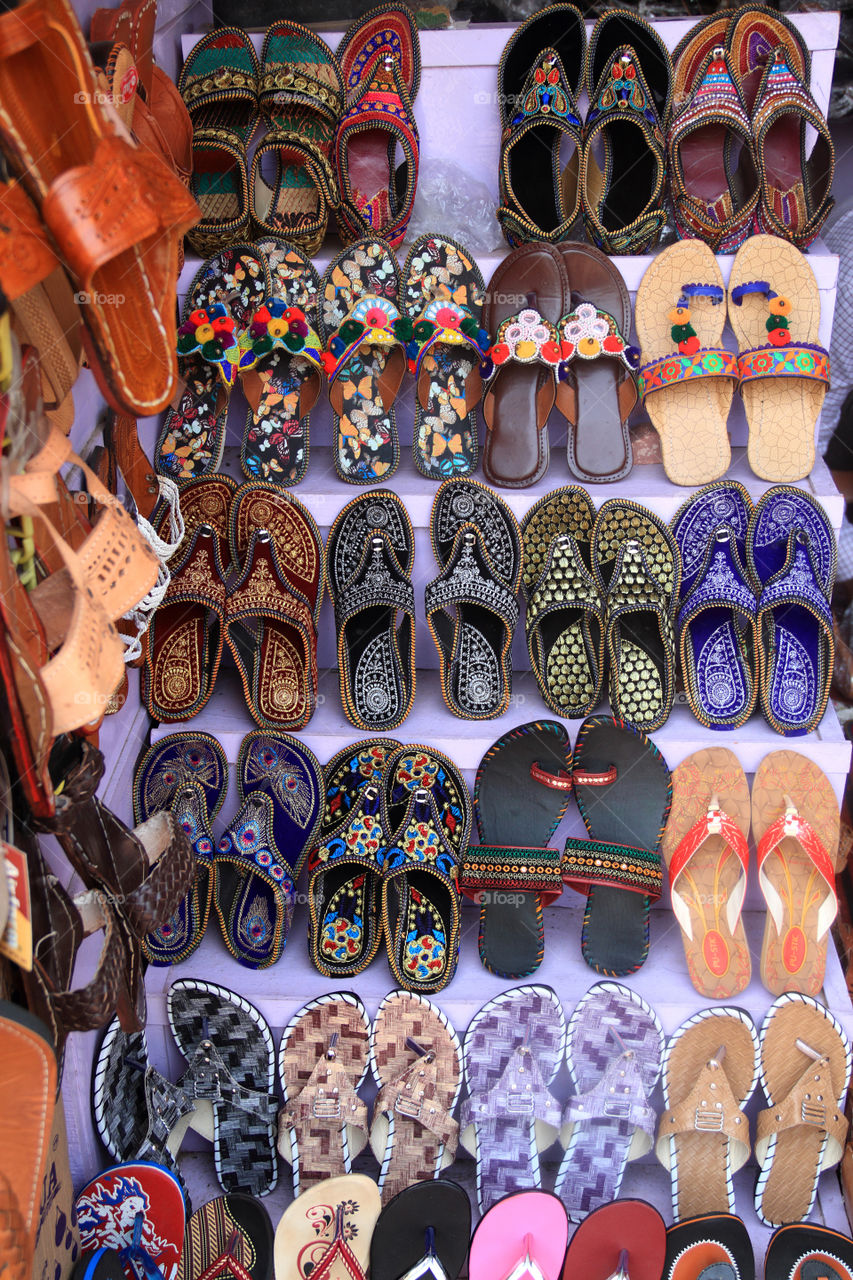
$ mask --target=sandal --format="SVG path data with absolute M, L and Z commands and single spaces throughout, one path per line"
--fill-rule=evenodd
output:
M 326 574 L 335 615 L 341 700 L 348 721 L 367 732 L 396 730 L 411 710 L 415 694 L 415 605 L 411 579 L 414 556 L 414 532 L 403 502 L 390 490 L 374 489 L 344 506 L 333 523 L 326 542 Z
M 365 238 L 347 247 L 332 260 L 322 279 L 320 332 L 329 347 L 324 361 L 329 383 L 329 399 L 333 411 L 337 446 L 333 453 L 338 476 L 351 483 L 370 484 L 391 476 L 399 465 L 400 447 L 393 405 L 406 370 L 405 344 L 411 340 L 412 322 L 399 313 L 400 268 L 391 248 L 374 238 Z
M 418 1182 L 398 1193 L 382 1210 L 372 1237 L 370 1256 L 370 1273 L 373 1280 L 396 1280 L 400 1277 L 413 1274 L 439 1276 L 444 1280 L 457 1280 L 467 1260 L 471 1231 L 471 1209 L 467 1191 L 460 1185 L 448 1179 L 438 1181 Z
M 159 1273 L 163 1280 L 177 1280 L 183 1251 L 186 1213 L 183 1191 L 176 1178 L 163 1168 L 143 1163 L 123 1163 L 104 1171 L 86 1185 L 77 1195 L 74 1207 L 83 1253 L 101 1248 L 118 1249 L 125 1271 L 152 1276 Z
M 837 1166 L 844 1152 L 849 1126 L 844 1108 L 851 1077 L 851 1044 L 841 1024 L 822 1003 L 797 991 L 780 994 L 770 1007 L 760 1033 L 761 1083 L 769 1108 L 758 1113 L 754 1154 L 760 1169 L 755 1191 L 755 1210 L 762 1223 L 771 1227 L 807 1220 L 815 1203 L 821 1171 Z
M 591 1280 L 606 1280 L 614 1274 L 630 1274 L 633 1280 L 660 1280 L 666 1251 L 667 1232 L 664 1220 L 656 1209 L 645 1201 L 624 1198 L 599 1206 L 582 1221 L 572 1235 L 563 1272 L 563 1280 L 568 1280 L 575 1275 L 582 1275 Z
M 669 768 L 653 743 L 642 733 L 612 717 L 600 716 L 584 720 L 575 743 L 572 775 L 576 801 L 590 839 L 567 839 L 562 861 L 563 880 L 587 896 L 581 943 L 583 957 L 590 967 L 608 976 L 621 976 L 639 970 L 648 955 L 650 905 L 662 892 L 660 841 L 670 809 L 671 791 Z
M 468 1095 L 460 1110 L 460 1142 L 476 1158 L 477 1204 L 482 1215 L 506 1195 L 541 1188 L 540 1153 L 552 1146 L 560 1127 L 561 1107 L 548 1088 L 559 1070 L 565 1054 L 566 1027 L 562 1007 L 556 993 L 547 986 L 527 985 L 501 993 L 486 1003 L 469 1024 L 464 1041 L 464 1067 Z
M 273 1228 L 267 1209 L 253 1197 L 237 1193 L 211 1199 L 187 1219 L 181 1266 L 176 1280 L 201 1280 L 205 1277 L 234 1275 L 242 1280 L 273 1280 Z
M 367 1106 L 357 1094 L 367 1076 L 370 1024 L 360 999 L 352 993 L 333 993 L 320 996 L 303 1006 L 285 1026 L 279 1051 L 279 1073 L 284 1101 L 278 1120 L 278 1150 L 284 1160 L 291 1165 L 295 1197 L 326 1179 L 351 1173 L 353 1160 L 368 1144 Z
M 471 801 L 461 770 L 446 756 L 432 748 L 408 745 L 391 754 L 386 761 L 381 813 L 386 843 L 380 855 L 382 868 L 381 914 L 389 964 L 395 983 L 411 991 L 432 992 L 443 989 L 453 978 L 458 960 L 460 929 L 459 863 L 464 859 L 471 828 Z
M 521 533 L 516 519 L 504 501 L 484 485 L 469 479 L 452 479 L 441 484 L 433 503 L 430 523 L 432 547 L 441 572 L 425 589 L 425 606 L 429 628 L 439 654 L 442 695 L 452 714 L 471 720 L 495 718 L 505 712 L 510 702 L 512 681 L 511 640 L 518 617 L 517 593 L 522 569 Z
M 202 216 L 186 239 L 195 252 L 205 258 L 251 237 L 247 152 L 259 124 L 258 95 L 260 68 L 251 38 L 240 28 L 225 26 L 208 33 L 192 46 L 176 83 L 193 124 L 191 191 L 198 201 Z
M 776 751 L 764 757 L 755 774 L 752 791 L 753 836 L 757 846 L 758 879 L 767 907 L 760 963 L 762 984 L 775 995 L 793 991 L 816 996 L 823 986 L 830 927 L 838 911 L 835 878 L 847 863 L 843 855 L 839 856 L 840 812 L 832 785 L 817 764 L 795 751 Z
M 568 1236 L 568 1223 L 564 1208 L 556 1195 L 539 1190 L 529 1190 L 507 1195 L 491 1207 L 478 1224 L 471 1241 L 469 1264 L 469 1280 L 493 1280 L 495 1276 L 514 1277 L 532 1276 L 539 1280 L 558 1280 L 562 1274 Z
M 661 1280 L 681 1280 L 684 1275 L 699 1275 L 712 1268 L 720 1280 L 755 1280 L 755 1259 L 751 1239 L 742 1219 L 732 1214 L 702 1214 L 694 1218 L 685 1219 L 668 1227 L 666 1233 L 666 1256 Z M 771 1273 L 765 1269 L 766 1280 L 771 1280 Z M 786 1278 L 792 1273 L 785 1271 Z
M 479 267 L 465 248 L 456 242 L 436 235 L 423 235 L 413 243 L 403 268 L 402 304 L 414 327 L 408 348 L 416 382 L 413 451 L 415 465 L 422 474 L 437 481 L 474 472 L 478 458 L 478 424 L 475 410 L 484 390 L 479 370 L 489 346 L 489 335 L 481 326 L 485 287 Z
M 268 118 L 268 129 L 255 151 L 251 169 L 250 204 L 257 236 L 283 236 L 296 251 L 309 257 L 318 253 L 325 238 L 331 208 L 337 204 L 337 192 L 331 157 L 336 124 L 345 103 L 340 63 L 321 37 L 300 23 L 283 19 L 269 25 L 264 36 L 259 77 L 259 105 Z M 263 157 L 273 154 L 275 166 L 269 182 Z
M 0 1003 L 0 1061 L 2 1065 L 2 1084 L 7 1097 L 14 1095 L 15 1104 L 6 1110 L 0 1145 L 0 1162 L 8 1183 L 6 1213 L 15 1208 L 14 1223 L 18 1246 L 25 1257 L 24 1275 L 31 1274 L 32 1255 L 37 1245 L 45 1165 L 52 1158 L 49 1146 L 56 1102 L 57 1064 L 48 1028 L 32 1013 L 3 999 Z M 15 1255 L 5 1232 L 3 1239 L 3 1267 Z
M 315 848 L 311 850 L 308 867 L 309 949 L 313 964 L 324 976 L 337 978 L 361 973 L 376 957 L 383 935 L 383 923 L 378 915 L 384 850 L 387 843 L 381 812 L 383 783 L 389 759 L 402 745 L 388 738 L 363 739 L 337 753 L 324 767 L 325 805 Z
M 224 450 L 228 404 L 239 370 L 247 360 L 245 345 L 241 348 L 238 341 L 254 313 L 271 291 L 270 273 L 266 259 L 253 244 L 234 244 L 204 262 L 187 290 L 179 330 L 179 373 L 183 386 L 177 405 L 167 413 L 155 449 L 156 470 L 180 482 L 206 477 L 219 469 Z
M 751 978 L 751 962 L 741 914 L 747 886 L 749 855 L 750 802 L 747 779 L 734 753 L 723 747 L 711 747 L 692 754 L 679 764 L 672 775 L 673 797 L 669 819 L 661 842 L 669 873 L 672 909 L 681 931 L 689 975 L 695 989 L 707 999 L 728 999 L 746 989 Z
M 771 1238 L 764 1258 L 764 1274 L 767 1280 L 782 1280 L 785 1276 L 811 1277 L 820 1272 L 837 1276 L 840 1280 L 853 1272 L 853 1249 L 849 1235 L 811 1222 L 803 1224 L 792 1224 L 778 1228 Z
M 456 1153 L 459 1127 L 452 1115 L 462 1086 L 462 1052 L 458 1037 L 443 1012 L 423 995 L 405 991 L 393 991 L 381 1001 L 371 1030 L 370 1061 L 378 1092 L 374 1105 L 369 1143 L 381 1167 L 377 1184 L 384 1204 L 415 1182 L 436 1178 L 452 1163 Z
M 381 1206 L 380 1196 L 374 1179 L 362 1174 L 349 1174 L 324 1181 L 299 1195 L 288 1207 L 276 1228 L 274 1250 L 274 1273 L 277 1280 L 304 1280 L 306 1271 L 315 1276 L 346 1276 L 348 1280 L 366 1280 L 371 1239 Z
M 517 727 L 502 736 L 488 751 L 478 767 L 474 789 L 474 805 L 479 845 L 469 845 L 460 869 L 459 888 L 480 905 L 478 944 L 480 960 L 486 969 L 503 978 L 523 978 L 540 966 L 544 953 L 543 907 L 552 905 L 562 891 L 559 850 L 545 848 L 568 808 L 572 785 L 568 733 L 563 725 L 555 721 L 541 721 Z M 509 808 L 505 797 L 513 792 L 514 804 Z
M 819 343 L 820 319 L 820 294 L 811 266 L 798 249 L 774 236 L 752 236 L 737 253 L 729 279 L 729 310 L 731 324 L 739 345 L 738 362 L 739 385 L 749 428 L 747 455 L 752 472 L 766 480 L 796 482 L 809 474 L 815 464 L 815 428 L 829 381 L 829 354 Z

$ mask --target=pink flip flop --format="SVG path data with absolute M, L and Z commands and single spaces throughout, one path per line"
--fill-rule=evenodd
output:
M 558 1280 L 562 1272 L 568 1237 L 568 1222 L 565 1207 L 554 1193 L 532 1190 L 509 1195 L 497 1203 L 483 1216 L 472 1238 L 468 1270 L 469 1280 Z
M 587 1280 L 605 1280 L 618 1274 L 630 1276 L 630 1280 L 661 1280 L 666 1257 L 666 1226 L 662 1217 L 652 1205 L 637 1199 L 621 1199 L 602 1206 L 590 1213 L 574 1232 L 565 1260 L 563 1280 L 582 1275 Z

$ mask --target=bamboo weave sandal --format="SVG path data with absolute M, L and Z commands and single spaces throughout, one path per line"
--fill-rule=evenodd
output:
M 414 557 L 414 534 L 407 511 L 395 493 L 379 489 L 358 497 L 341 509 L 328 534 L 326 549 L 326 575 L 335 612 L 341 699 L 347 718 L 357 727 L 369 732 L 394 730 L 409 713 L 415 696 L 415 605 L 411 579 Z

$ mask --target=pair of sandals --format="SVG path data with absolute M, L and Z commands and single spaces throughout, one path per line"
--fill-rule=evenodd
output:
M 821 504 L 795 486 L 781 485 L 768 489 L 755 506 L 742 484 L 723 480 L 703 487 L 682 505 L 671 522 L 672 535 L 680 551 L 682 576 L 678 615 L 680 659 L 689 706 L 701 723 L 709 727 L 736 728 L 747 721 L 759 701 L 765 718 L 776 731 L 785 735 L 810 733 L 820 723 L 828 703 L 834 657 L 831 599 L 837 556 L 834 531 Z
M 672 88 L 672 64 L 666 47 L 653 27 L 631 10 L 611 9 L 596 21 L 588 44 L 582 15 L 572 4 L 556 2 L 535 13 L 517 29 L 506 46 L 498 68 L 498 100 L 501 105 L 500 205 L 498 217 L 510 246 L 533 240 L 563 242 L 581 216 L 589 239 L 608 254 L 643 253 L 657 243 L 664 228 L 665 142 Z M 582 123 L 577 103 L 584 89 L 590 98 L 586 121 Z M 560 153 L 569 145 L 573 151 L 565 168 Z M 596 155 L 603 148 L 604 165 L 601 169 Z
M 301 504 L 276 485 L 256 480 L 239 486 L 227 475 L 211 475 L 181 490 L 181 511 L 187 533 L 175 555 L 171 582 L 150 626 L 141 693 L 150 715 L 157 721 L 185 721 L 204 708 L 214 691 L 225 642 L 233 656 L 253 719 L 264 729 L 301 729 L 314 713 L 317 691 L 317 620 L 323 596 L 323 543 L 315 520 Z

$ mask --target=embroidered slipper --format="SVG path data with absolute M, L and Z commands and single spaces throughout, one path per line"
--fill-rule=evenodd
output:
M 750 1152 L 749 1122 L 743 1111 L 756 1086 L 758 1074 L 758 1036 L 747 1012 L 730 1006 L 715 1006 L 693 1014 L 676 1030 L 669 1042 L 664 1059 L 662 1078 L 665 1109 L 660 1118 L 656 1148 L 657 1159 L 671 1172 L 673 1219 L 677 1222 L 703 1213 L 734 1213 L 733 1174 L 748 1160 Z
M 433 550 L 441 572 L 425 589 L 425 605 L 429 628 L 439 654 L 443 697 L 451 712 L 465 719 L 487 719 L 503 714 L 509 704 L 512 683 L 511 640 L 518 617 L 517 595 L 523 562 L 520 528 L 506 502 L 479 482 L 460 478 L 445 481 L 437 491 L 432 507 L 430 525 Z
M 417 25 L 411 12 L 403 6 L 384 2 L 363 14 L 350 25 L 337 51 L 346 90 L 346 109 L 339 118 L 334 141 L 334 156 L 340 203 L 335 215 L 342 238 L 351 242 L 367 235 L 381 236 L 394 247 L 403 241 L 413 207 L 418 175 L 419 142 L 413 107 L 420 81 L 420 47 Z M 404 163 L 395 169 L 395 151 L 398 143 L 403 153 Z
M 164 1168 L 144 1163 L 125 1163 L 106 1170 L 88 1183 L 77 1196 L 74 1208 L 83 1252 L 106 1247 L 120 1251 L 125 1276 L 129 1279 L 141 1273 L 147 1275 L 159 1274 L 165 1280 L 177 1280 L 183 1249 L 186 1213 L 183 1191 L 176 1178 Z
M 239 671 L 250 712 L 260 726 L 272 729 L 300 729 L 309 721 L 315 708 L 317 684 L 316 625 L 324 589 L 323 546 L 318 526 L 306 508 L 275 484 L 256 480 L 242 485 L 233 496 L 229 522 L 229 542 L 233 562 L 241 571 L 228 593 L 226 604 L 226 639 Z
M 572 719 L 588 714 L 600 702 L 605 670 L 604 640 L 605 636 L 604 609 L 599 589 L 591 569 L 591 540 L 596 511 L 586 491 L 576 486 L 564 486 L 545 495 L 529 509 L 521 524 L 524 560 L 521 587 L 527 601 L 525 624 L 530 662 L 542 697 L 551 710 Z
M 193 46 L 183 65 L 177 85 L 193 124 L 191 192 L 199 203 L 201 218 L 186 239 L 194 251 L 205 257 L 251 235 L 247 152 L 259 124 L 258 95 L 260 69 L 256 52 L 248 34 L 237 27 L 224 26 L 208 33 Z
M 507 1195 L 493 1205 L 477 1226 L 471 1241 L 468 1273 L 471 1280 L 492 1280 L 497 1276 L 518 1278 L 528 1276 L 543 1280 L 560 1280 L 568 1236 L 568 1224 L 563 1206 L 553 1193 L 536 1190 L 529 1190 Z
M 183 538 L 173 554 L 172 563 L 179 563 L 185 555 L 197 527 L 201 524 L 209 525 L 217 536 L 220 561 L 227 568 L 230 558 L 230 550 L 228 546 L 228 523 L 232 498 L 238 487 L 237 482 L 230 476 L 219 473 L 186 483 L 179 490 L 179 515 L 184 527 Z M 164 540 L 171 537 L 171 508 L 161 503 L 152 515 L 152 523 L 159 537 Z
M 468 1095 L 460 1110 L 460 1142 L 476 1160 L 478 1210 L 483 1214 L 506 1195 L 541 1187 L 540 1153 L 548 1149 L 556 1139 L 561 1121 L 561 1107 L 549 1090 L 565 1056 L 566 1028 L 561 1002 L 550 986 L 526 985 L 502 993 L 488 1001 L 469 1023 L 464 1042 L 465 1077 Z
M 784 49 L 788 66 L 801 81 L 808 83 L 811 78 L 811 57 L 807 46 L 797 27 L 782 12 L 766 10 L 762 5 L 746 3 L 730 16 L 725 43 L 731 55 L 748 111 L 753 112 L 767 64 L 773 61 L 774 50 L 781 45 Z
M 555 1193 L 561 1197 L 571 1222 L 581 1222 L 589 1212 L 618 1199 L 627 1161 L 637 1159 L 651 1151 L 654 1142 L 656 1114 L 649 1101 L 660 1074 L 665 1038 L 659 1019 L 647 1003 L 629 988 L 614 982 L 595 983 L 580 1000 L 567 1026 L 567 1060 L 574 1090 L 563 1117 L 561 1142 L 565 1149 L 555 1183 Z M 616 1256 L 629 1243 L 618 1233 L 611 1237 Z M 611 1270 L 600 1270 L 601 1280 L 607 1280 Z
M 513 250 L 496 269 L 489 283 L 483 325 L 494 341 L 482 370 L 487 386 L 481 409 L 487 430 L 483 458 L 483 472 L 487 481 L 500 487 L 523 488 L 534 484 L 547 472 L 549 460 L 548 417 L 556 398 L 556 372 L 562 356 L 555 324 L 571 310 L 571 290 L 563 260 L 552 245 L 535 242 Z
M 183 1253 L 176 1280 L 201 1280 L 205 1277 L 233 1275 L 238 1280 L 273 1280 L 273 1228 L 267 1209 L 253 1197 L 236 1193 L 231 1195 L 216 1197 L 197 1210 L 187 1221 Z
M 474 810 L 480 844 L 469 845 L 460 869 L 459 884 L 461 891 L 480 905 L 478 947 L 483 967 L 503 978 L 520 978 L 535 972 L 544 955 L 543 907 L 552 904 L 562 891 L 559 851 L 545 847 L 567 810 L 572 787 L 569 738 L 565 727 L 557 721 L 540 721 L 517 727 L 502 736 L 488 751 L 478 767 L 474 788 Z M 513 806 L 506 805 L 506 796 L 514 794 Z
M 686 239 L 666 248 L 650 263 L 638 287 L 634 317 L 642 355 L 638 381 L 640 397 L 659 436 L 665 473 L 672 482 L 696 487 L 725 474 L 732 460 L 727 423 L 738 373 L 737 358 L 721 346 L 726 317 L 724 281 L 712 249 L 697 239 Z
M 451 1280 L 456 1280 L 465 1265 L 471 1237 L 471 1209 L 467 1191 L 457 1183 L 444 1179 L 440 1181 L 418 1182 L 403 1190 L 384 1206 L 371 1241 L 370 1272 L 373 1280 L 397 1280 L 401 1276 L 437 1276 Z
M 388 840 L 382 822 L 382 788 L 389 758 L 401 748 L 400 742 L 384 738 L 363 739 L 338 752 L 324 767 L 325 801 L 316 847 L 310 852 L 308 868 L 309 948 L 312 962 L 323 975 L 336 978 L 361 973 L 375 959 L 383 934 L 383 922 L 378 918 L 384 850 Z
M 382 1000 L 371 1030 L 370 1063 L 379 1090 L 374 1104 L 370 1145 L 381 1166 L 377 1184 L 384 1204 L 414 1182 L 435 1178 L 454 1161 L 459 1127 L 452 1114 L 458 1100 L 462 1081 L 462 1052 L 459 1039 L 443 1012 L 423 995 L 406 991 L 393 991 Z
M 807 476 L 814 466 L 816 425 L 829 381 L 829 354 L 819 343 L 820 293 L 810 264 L 798 249 L 774 236 L 757 235 L 750 238 L 737 253 L 729 278 L 729 318 L 739 345 L 738 360 L 739 386 L 749 426 L 747 457 L 752 471 L 765 480 L 794 482 Z
M 394 981 L 407 990 L 433 992 L 444 988 L 454 976 L 458 959 L 460 931 L 460 895 L 458 885 L 458 865 L 465 857 L 471 826 L 471 799 L 461 771 L 446 755 L 429 747 L 408 745 L 387 757 L 381 809 L 386 842 L 382 855 L 382 883 L 381 912 L 388 959 Z
M 665 1223 L 658 1210 L 645 1201 L 627 1198 L 601 1205 L 586 1217 L 573 1233 L 568 1250 L 563 1274 L 564 1280 L 580 1274 L 591 1280 L 605 1280 L 614 1275 L 630 1275 L 633 1280 L 660 1280 L 666 1254 L 667 1232 Z
M 736 728 L 748 721 L 758 699 L 759 636 L 756 624 L 757 602 L 750 573 L 746 570 L 746 538 L 753 506 L 751 497 L 738 481 L 715 481 L 694 493 L 678 510 L 670 525 L 680 552 L 682 565 L 681 596 L 678 617 L 680 660 L 689 706 L 699 721 L 708 727 Z
M 331 161 L 335 127 L 344 105 L 344 91 L 339 61 L 321 37 L 302 24 L 291 20 L 278 20 L 267 28 L 262 46 L 259 85 L 259 103 L 268 120 L 268 128 L 253 156 L 250 184 L 250 202 L 255 230 L 261 236 L 284 236 L 295 250 L 310 257 L 318 253 L 324 241 L 331 209 L 337 202 L 337 189 Z M 272 154 L 275 163 L 270 182 L 263 158 Z
M 235 244 L 211 256 L 202 265 L 187 290 L 182 312 L 178 343 L 180 357 L 178 369 L 182 387 L 177 404 L 166 414 L 154 452 L 156 471 L 179 481 L 189 481 L 218 471 L 224 450 L 228 403 L 242 362 L 246 359 L 245 349 L 239 347 L 239 337 L 272 289 L 266 257 L 252 244 Z
M 817 764 L 795 751 L 776 751 L 764 757 L 755 775 L 752 792 L 753 837 L 756 843 L 759 883 L 767 905 L 761 956 L 761 981 L 774 996 L 790 990 L 816 996 L 823 986 L 829 930 L 838 910 L 834 876 L 846 864 L 843 856 L 839 859 L 839 808 L 832 785 Z
M 350 1174 L 327 1180 L 303 1192 L 288 1207 L 276 1228 L 274 1247 L 274 1271 L 276 1280 L 303 1280 L 307 1275 L 324 1276 L 346 1275 L 349 1280 L 366 1280 L 371 1240 L 382 1204 L 375 1180 L 362 1174 Z
M 491 343 L 487 331 L 481 327 L 485 287 L 481 272 L 470 253 L 459 243 L 431 233 L 419 238 L 411 247 L 403 269 L 402 305 L 414 325 L 412 340 L 408 348 L 416 380 L 413 455 L 417 469 L 429 478 L 439 481 L 455 475 L 467 475 L 476 469 L 478 457 L 478 424 L 475 409 L 483 393 L 480 367 Z
M 326 542 L 326 574 L 335 615 L 341 700 L 349 722 L 366 731 L 384 731 L 396 729 L 410 712 L 415 694 L 415 605 L 411 579 L 415 549 L 413 529 L 406 508 L 398 496 L 389 490 L 375 489 L 349 502 L 334 520 Z
M 351 245 L 331 260 L 321 282 L 320 332 L 328 347 L 324 361 L 329 383 L 329 397 L 334 416 L 337 445 L 333 455 L 338 476 L 351 483 L 370 484 L 391 476 L 399 465 L 400 451 L 394 405 L 406 368 L 405 344 L 411 340 L 411 321 L 401 316 L 399 304 L 400 268 L 391 247 L 371 236 Z
M 557 325 L 562 359 L 558 367 L 557 406 L 569 424 L 567 451 L 569 470 L 582 481 L 598 483 L 618 480 L 629 474 L 634 464 L 627 420 L 638 398 L 633 374 L 639 363 L 639 351 L 629 344 L 632 305 L 622 277 L 615 265 L 604 255 L 590 245 L 563 243 L 558 248 L 571 284 L 572 306 Z
M 766 1226 L 801 1222 L 809 1217 L 815 1203 L 821 1171 L 837 1166 L 843 1154 L 849 1127 L 844 1108 L 851 1077 L 851 1044 L 841 1024 L 822 1003 L 797 991 L 780 994 L 770 1007 L 762 1026 L 760 1042 L 761 1084 L 769 1107 L 758 1114 L 755 1147 L 756 1159 L 760 1169 L 755 1191 L 755 1211 Z
M 849 1235 L 843 1234 L 827 1227 L 812 1223 L 782 1226 L 773 1233 L 763 1261 L 766 1280 L 815 1280 L 819 1276 L 826 1276 L 833 1280 L 847 1280 L 853 1273 L 853 1249 Z
M 686 1219 L 667 1228 L 666 1235 L 666 1257 L 661 1280 L 697 1280 L 700 1275 L 710 1280 L 755 1280 L 755 1258 L 749 1233 L 742 1219 L 732 1214 L 704 1214 Z M 770 1274 L 766 1272 L 767 1280 L 771 1280 Z
M 192 845 L 196 873 L 192 889 L 179 905 L 173 916 L 143 941 L 143 955 L 153 965 L 180 963 L 196 950 L 205 933 L 215 892 L 214 839 L 212 825 L 224 802 L 228 783 L 228 765 L 224 750 L 215 738 L 201 731 L 170 734 L 141 753 L 134 772 L 133 785 L 134 822 L 138 825 L 157 812 L 170 808 Z
M 309 415 L 323 388 L 322 343 L 317 333 L 320 280 L 314 266 L 298 250 L 280 238 L 266 237 L 257 241 L 257 252 L 266 259 L 271 281 L 271 295 L 254 310 L 248 325 L 247 339 L 253 358 L 241 367 L 241 385 L 249 406 L 241 449 L 241 467 L 246 476 L 292 486 L 304 480 L 309 460 Z
M 651 511 L 629 500 L 609 499 L 598 510 L 592 537 L 592 565 L 602 598 L 606 597 L 606 640 L 609 669 L 610 704 L 615 714 L 638 730 L 652 731 L 666 722 L 673 704 L 675 691 L 675 645 L 673 619 L 679 592 L 681 568 L 677 545 L 668 527 Z
M 837 556 L 834 532 L 822 506 L 804 490 L 787 485 L 774 487 L 763 495 L 751 517 L 746 546 L 747 561 L 758 601 L 757 625 L 759 636 L 760 690 L 762 713 L 776 731 L 785 734 L 804 734 L 818 726 L 827 706 L 833 664 L 834 646 L 829 602 L 835 577 Z
M 368 1140 L 367 1106 L 357 1094 L 367 1075 L 370 1023 L 360 999 L 354 993 L 340 992 L 320 996 L 303 1006 L 284 1027 L 278 1062 L 284 1105 L 278 1117 L 278 1150 L 284 1160 L 292 1166 L 294 1196 L 328 1178 L 350 1173 L 353 1159 L 366 1147 Z
M 723 747 L 711 747 L 692 754 L 677 766 L 672 776 L 673 802 L 661 845 L 669 870 L 672 910 L 680 926 L 690 980 L 701 995 L 713 999 L 728 999 L 745 989 L 751 978 L 751 962 L 741 914 L 746 890 L 749 858 L 750 800 L 747 779 L 735 754 Z
M 224 987 L 196 979 L 179 979 L 170 986 L 167 998 L 167 1013 L 173 1039 L 188 1065 L 183 1078 L 197 1104 L 191 1127 L 213 1143 L 217 1180 L 224 1191 L 263 1196 L 274 1190 L 278 1180 L 275 1143 L 275 1059 L 272 1032 L 260 1012 L 245 999 Z
M 597 971 L 611 977 L 636 972 L 648 955 L 650 902 L 660 896 L 662 885 L 660 841 L 670 811 L 671 789 L 670 773 L 661 754 L 646 735 L 610 716 L 597 716 L 583 721 L 575 745 L 572 774 L 576 801 L 590 839 L 568 838 L 562 858 L 563 880 L 587 896 L 581 944 L 585 961 Z

